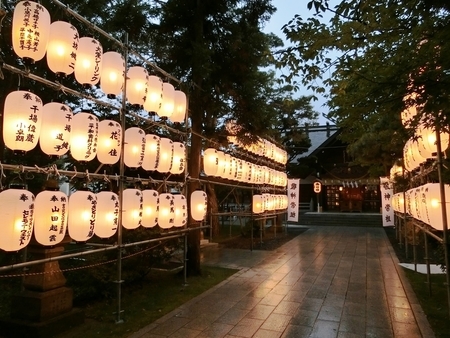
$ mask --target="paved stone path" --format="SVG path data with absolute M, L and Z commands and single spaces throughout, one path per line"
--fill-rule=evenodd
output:
M 383 228 L 371 228 L 314 226 L 273 252 L 212 248 L 203 249 L 203 264 L 237 268 L 241 270 L 223 282 L 151 324 L 130 336 L 130 338 L 191 337 L 310 337 L 325 338 L 329 337 L 348 338 L 358 337 L 399 338 L 434 337 L 427 320 L 402 270 Z

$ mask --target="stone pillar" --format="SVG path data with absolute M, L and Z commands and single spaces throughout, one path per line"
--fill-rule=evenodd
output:
M 83 312 L 77 309 L 73 309 L 73 293 L 72 289 L 65 286 L 66 280 L 59 266 L 59 261 L 55 260 L 41 264 L 31 266 L 23 281 L 24 290 L 18 294 L 12 297 L 11 312 L 10 319 L 0 321 L 0 325 L 6 327 L 6 332 L 5 336 L 16 337 L 20 334 L 24 336 L 43 337 L 48 337 L 80 324 L 84 321 L 84 316 Z M 64 247 L 61 245 L 50 248 L 42 246 L 36 243 L 30 243 L 26 250 L 37 260 L 50 258 L 59 256 L 64 251 Z

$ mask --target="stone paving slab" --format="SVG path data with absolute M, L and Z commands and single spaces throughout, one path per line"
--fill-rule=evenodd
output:
M 254 251 L 208 247 L 202 250 L 202 262 L 206 265 L 213 265 L 240 269 L 236 274 L 153 323 L 133 334 L 128 338 L 163 337 L 299 337 L 336 338 L 351 337 L 433 338 L 434 334 L 407 280 L 383 229 L 373 228 L 311 226 L 308 230 L 274 251 Z

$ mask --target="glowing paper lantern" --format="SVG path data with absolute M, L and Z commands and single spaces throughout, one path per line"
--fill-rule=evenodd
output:
M 147 89 L 148 73 L 146 69 L 142 67 L 136 66 L 128 68 L 127 76 L 126 97 L 130 104 L 142 106 L 144 103 L 147 93 Z
M 30 241 L 33 232 L 34 212 L 34 195 L 29 191 L 21 189 L 8 189 L 0 192 L 0 215 L 2 222 L 0 226 L 1 231 L 0 242 L 0 249 L 7 251 L 17 251 L 27 246 Z
M 100 88 L 109 98 L 113 98 L 121 93 L 123 89 L 125 69 L 125 62 L 123 56 L 117 52 L 110 51 L 103 54 L 102 59 L 102 66 L 100 78 Z
M 241 180 L 242 182 L 243 172 L 243 160 L 241 159 L 237 159 L 236 171 L 235 180 L 240 182 Z
M 101 164 L 109 164 L 109 165 L 117 163 L 119 161 L 121 153 L 122 135 L 122 129 L 121 124 L 117 122 L 112 120 L 101 120 L 98 125 L 97 158 Z
M 146 143 L 144 157 L 142 164 L 142 169 L 149 171 L 153 171 L 157 169 L 159 161 L 160 147 L 160 137 L 156 135 L 150 134 L 145 135 Z
M 417 139 L 419 151 L 424 158 L 432 158 L 437 156 L 437 149 L 436 132 L 432 128 L 428 128 L 421 126 L 417 129 L 418 141 Z M 441 150 L 444 151 L 448 148 L 449 144 L 449 134 L 444 132 L 440 133 L 441 146 Z
M 174 226 L 177 227 L 182 227 L 186 225 L 187 221 L 188 214 L 187 205 L 187 201 L 184 195 L 180 194 L 177 194 L 173 195 L 175 217 L 174 218 Z
M 62 21 L 56 21 L 51 24 L 47 49 L 47 65 L 51 71 L 58 75 L 65 76 L 73 73 L 74 71 L 79 40 L 79 35 L 77 29 L 72 24 Z
M 170 118 L 171 121 L 180 123 L 185 122 L 186 112 L 187 99 L 185 93 L 179 90 L 175 90 L 174 93 L 174 110 L 172 115 Z
M 102 191 L 96 194 L 97 202 L 95 229 L 94 230 L 95 235 L 101 238 L 109 238 L 113 236 L 116 232 L 118 228 L 118 221 L 120 205 L 118 196 L 116 193 L 108 191 Z
M 170 118 L 172 115 L 174 111 L 174 96 L 175 90 L 173 86 L 169 83 L 163 83 L 163 99 L 161 109 L 157 112 L 160 117 L 166 117 Z
M 79 41 L 75 65 L 75 78 L 77 82 L 85 86 L 95 85 L 99 82 L 101 73 L 102 65 L 102 61 L 103 49 L 101 45 L 98 41 L 91 37 L 81 37 Z
M 225 153 L 222 151 L 217 151 L 218 162 L 217 171 L 215 176 L 217 177 L 221 177 L 222 178 L 225 174 L 226 168 L 226 164 Z
M 70 151 L 73 158 L 79 161 L 90 161 L 95 158 L 97 150 L 99 119 L 95 115 L 85 112 L 81 112 L 74 115 L 71 128 L 70 145 Z
M 97 200 L 94 193 L 87 191 L 77 191 L 69 196 L 68 232 L 69 236 L 75 241 L 80 242 L 85 242 L 93 237 L 95 229 Z
M 167 229 L 174 226 L 175 214 L 175 209 L 174 198 L 172 194 L 168 193 L 162 193 L 159 197 L 159 204 L 158 223 L 159 227 L 163 229 Z
M 422 155 L 419 150 L 419 145 L 417 141 L 413 139 L 409 139 L 405 144 L 403 151 L 404 161 L 405 167 L 408 171 L 412 171 L 416 169 L 423 163 L 428 159 Z
M 253 195 L 252 200 L 252 212 L 256 214 L 258 214 L 263 213 L 265 209 L 264 208 L 265 205 L 264 200 L 262 195 L 256 194 L 258 195 Z
M 52 102 L 43 105 L 42 120 L 39 142 L 41 150 L 48 155 L 60 156 L 65 154 L 69 151 L 71 126 L 73 115 L 72 111 L 69 106 L 61 103 Z
M 47 9 L 37 2 L 29 1 L 19 1 L 15 7 L 13 16 L 12 27 L 12 38 L 13 48 L 16 54 L 21 58 L 28 59 L 33 63 L 36 61 L 40 60 L 45 56 L 48 40 L 50 28 L 50 15 Z
M 131 168 L 137 168 L 141 166 L 143 162 L 145 151 L 146 141 L 145 132 L 141 129 L 137 127 L 132 127 L 125 130 L 124 161 L 125 165 Z
M 58 244 L 64 239 L 67 230 L 68 208 L 68 196 L 64 193 L 60 191 L 52 191 L 46 190 L 39 193 L 35 198 L 34 231 L 34 235 L 37 242 L 46 246 L 52 246 Z
M 167 138 L 160 138 L 160 149 L 158 163 L 156 170 L 161 173 L 167 173 L 169 172 L 172 165 L 173 155 L 173 141 Z
M 37 144 L 40 133 L 41 125 L 41 120 L 43 107 L 41 99 L 36 95 L 27 91 L 15 91 L 8 94 L 5 100 L 3 122 L 3 135 L 5 146 L 14 151 L 28 151 L 33 149 Z
M 141 223 L 143 227 L 150 228 L 156 226 L 158 221 L 159 207 L 159 193 L 155 190 L 150 189 L 142 190 L 143 200 L 143 204 L 142 219 Z
M 204 151 L 203 156 L 203 167 L 204 173 L 208 176 L 214 176 L 217 174 L 218 170 L 219 161 L 218 152 L 215 148 L 209 148 Z
M 207 195 L 204 191 L 200 190 L 195 190 L 197 191 L 192 192 L 190 199 L 190 210 L 192 219 L 196 221 L 202 221 L 204 218 L 206 214 L 207 210 Z
M 180 174 L 184 172 L 185 166 L 186 161 L 185 146 L 183 143 L 179 142 L 173 142 L 173 157 L 172 164 L 170 169 L 170 173 L 173 174 Z
M 158 113 L 161 108 L 162 104 L 163 96 L 163 81 L 158 77 L 154 75 L 150 75 L 148 78 L 147 87 L 147 92 L 144 104 L 144 109 L 149 112 Z
M 123 191 L 123 205 L 122 224 L 124 228 L 129 229 L 134 229 L 138 228 L 141 224 L 142 213 L 143 209 L 143 198 L 142 193 L 139 189 L 130 188 Z

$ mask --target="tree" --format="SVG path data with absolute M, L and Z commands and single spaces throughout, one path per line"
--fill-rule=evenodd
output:
M 396 158 L 402 157 L 403 145 L 412 132 L 405 133 L 400 122 L 400 112 L 413 105 L 422 106 L 421 112 L 413 122 L 413 127 L 421 120 L 428 125 L 440 125 L 444 130 L 448 130 L 449 102 L 448 88 L 449 76 L 449 61 L 448 56 L 450 29 L 449 5 L 443 1 L 436 2 L 427 0 L 416 1 L 400 0 L 341 1 L 332 9 L 327 0 L 312 0 L 307 5 L 310 10 L 314 9 L 314 14 L 308 18 L 297 15 L 282 28 L 291 45 L 281 53 L 280 65 L 290 67 L 291 72 L 284 80 L 293 81 L 300 76 L 301 83 L 318 92 L 324 92 L 329 87 L 327 97 L 331 115 L 343 129 L 341 138 L 350 144 L 348 150 L 358 163 L 371 166 L 386 173 L 386 169 L 391 167 Z M 332 16 L 328 23 L 324 23 L 324 13 Z M 333 73 L 328 79 L 323 76 L 328 71 Z M 322 78 L 324 86 L 317 84 Z M 411 93 L 416 93 L 415 99 L 411 98 Z

